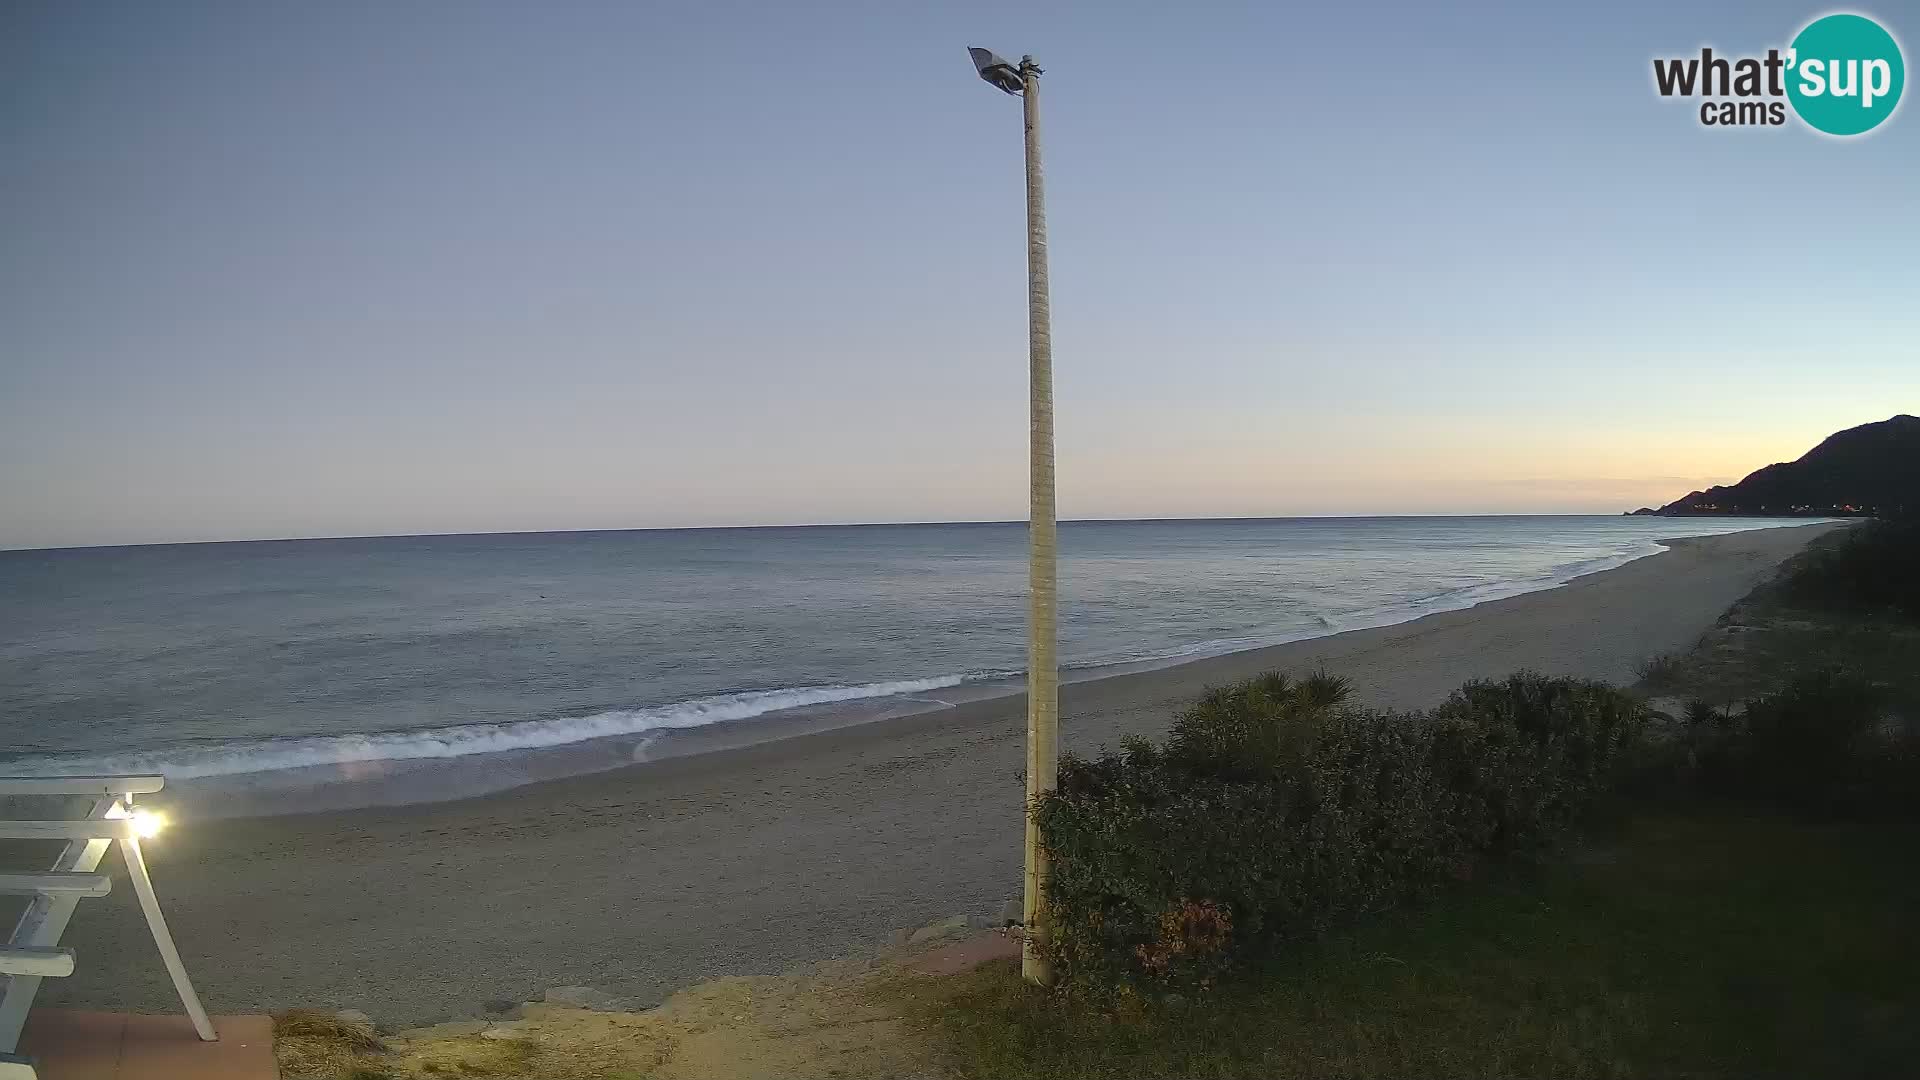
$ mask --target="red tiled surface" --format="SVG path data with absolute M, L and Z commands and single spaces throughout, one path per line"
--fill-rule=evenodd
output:
M 212 1018 L 219 1040 L 210 1043 L 199 1040 L 186 1016 L 148 1016 L 119 1013 L 39 1009 L 32 1012 L 21 1038 L 20 1052 L 34 1059 L 40 1080 L 278 1080 L 272 1049 L 271 1020 L 265 1016 L 222 1016 Z

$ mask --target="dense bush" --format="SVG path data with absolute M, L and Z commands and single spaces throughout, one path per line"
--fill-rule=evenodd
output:
M 1062 976 L 1081 985 L 1205 984 L 1254 949 L 1364 913 L 1388 908 L 1468 870 L 1477 855 L 1531 850 L 1551 840 L 1601 785 L 1611 761 L 1641 721 L 1638 703 L 1603 685 L 1523 673 L 1499 682 L 1471 682 L 1431 713 L 1378 713 L 1346 708 L 1347 683 L 1324 675 L 1297 681 L 1274 674 L 1211 690 L 1177 717 L 1165 747 L 1134 739 L 1118 754 L 1062 761 L 1057 790 L 1035 807 L 1053 868 L 1048 890 L 1052 931 L 1046 946 Z
M 1223 779 L 1266 780 L 1295 773 L 1334 712 L 1352 694 L 1349 681 L 1321 672 L 1297 683 L 1278 671 L 1205 691 L 1197 702 L 1179 714 L 1171 727 L 1167 749 L 1169 759 L 1184 772 Z
M 1486 835 L 1476 838 L 1481 847 L 1498 852 L 1526 851 L 1552 840 L 1606 785 L 1622 749 L 1641 730 L 1645 708 L 1635 699 L 1602 683 L 1521 673 L 1499 682 L 1468 682 L 1434 712 L 1441 722 L 1454 722 L 1465 734 L 1439 744 L 1452 773 L 1448 783 L 1470 801 L 1470 815 Z
M 1847 529 L 1837 541 L 1810 549 L 1791 571 L 1784 582 L 1786 598 L 1796 605 L 1812 609 L 1888 615 L 1920 621 L 1920 516 L 1909 516 L 1894 520 L 1876 520 Z
M 1710 790 L 1814 813 L 1868 816 L 1920 814 L 1920 737 L 1912 728 L 1916 718 L 1896 715 L 1881 689 L 1863 678 L 1834 668 L 1797 675 L 1780 692 L 1748 701 L 1743 709 L 1718 709 L 1698 703 L 1688 706 L 1687 739 L 1701 779 Z

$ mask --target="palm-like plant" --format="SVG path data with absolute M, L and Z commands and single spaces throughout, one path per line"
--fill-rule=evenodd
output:
M 1696 699 L 1687 701 L 1683 715 L 1684 722 L 1690 731 L 1698 732 L 1710 728 L 1720 728 L 1725 727 L 1730 717 L 1730 711 L 1701 700 Z
M 1287 773 L 1306 759 L 1326 722 L 1353 693 L 1351 681 L 1321 671 L 1297 681 L 1277 671 L 1232 686 L 1212 688 L 1175 720 L 1169 740 L 1169 758 L 1191 771 L 1222 776 L 1271 777 Z

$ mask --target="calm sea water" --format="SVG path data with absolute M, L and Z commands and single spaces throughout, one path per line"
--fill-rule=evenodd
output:
M 735 725 L 799 710 L 923 707 L 1010 682 L 1024 664 L 1025 525 L 949 524 L 382 538 L 0 552 L 0 771 L 160 770 L 175 780 L 256 776 L 286 769 L 307 780 L 394 763 L 461 762 L 493 787 L 545 775 L 494 767 L 519 752 L 617 745 L 592 767 L 640 755 L 662 733 Z M 1741 530 L 1774 522 L 1593 517 L 1455 517 L 1068 523 L 1061 528 L 1063 660 L 1081 669 L 1213 653 L 1392 622 L 1553 585 L 1657 551 L 1656 537 Z M 580 756 L 546 771 L 587 767 Z

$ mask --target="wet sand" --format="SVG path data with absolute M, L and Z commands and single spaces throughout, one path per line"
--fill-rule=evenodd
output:
M 384 1023 L 407 1025 L 480 1013 L 489 1001 L 537 1000 L 549 986 L 587 985 L 649 1005 L 706 977 L 771 973 L 883 946 L 892 931 L 959 913 L 991 914 L 1019 891 L 1024 699 L 1015 695 L 887 721 L 562 780 L 457 802 L 264 819 L 184 823 L 147 847 L 157 885 L 188 968 L 214 1013 L 306 1006 L 358 1007 Z M 1684 647 L 1827 524 L 1673 541 L 1669 551 L 1551 589 L 1398 624 L 1066 686 L 1061 697 L 1065 747 L 1088 752 L 1130 734 L 1160 734 L 1174 710 L 1203 687 L 1265 670 L 1324 667 L 1354 680 L 1361 704 L 1407 709 L 1433 704 L 1462 681 L 1524 667 L 1628 683 L 1643 658 Z M 42 1003 L 166 1012 L 179 1008 L 116 859 L 114 894 L 82 903 L 64 942 L 80 950 L 76 976 L 44 984 Z

